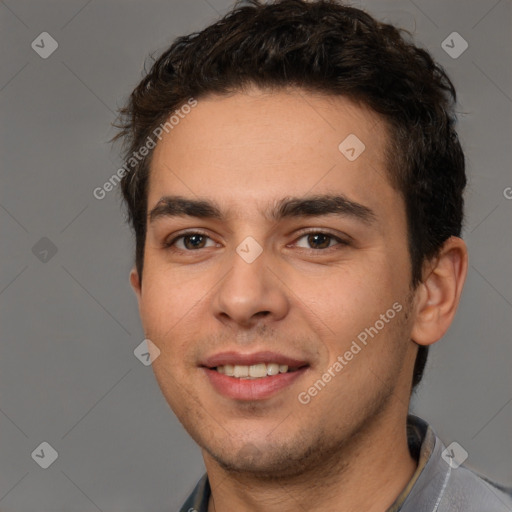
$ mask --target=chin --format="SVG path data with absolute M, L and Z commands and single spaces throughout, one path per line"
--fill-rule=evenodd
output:
M 300 475 L 313 461 L 311 460 L 315 450 L 312 446 L 308 447 L 304 442 L 299 443 L 294 447 L 282 445 L 278 446 L 264 441 L 259 445 L 248 442 L 240 448 L 231 447 L 230 454 L 226 449 L 214 450 L 210 448 L 206 449 L 209 454 L 226 472 L 249 475 L 267 480 L 276 480 Z

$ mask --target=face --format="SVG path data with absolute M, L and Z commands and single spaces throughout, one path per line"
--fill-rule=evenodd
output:
M 384 155 L 387 142 L 386 127 L 376 114 L 343 98 L 314 95 L 297 90 L 267 93 L 255 89 L 228 97 L 212 96 L 198 100 L 198 105 L 156 145 L 151 165 L 148 198 L 148 221 L 142 286 L 133 270 L 131 275 L 146 336 L 161 351 L 152 366 L 166 400 L 189 433 L 202 448 L 206 458 L 227 469 L 257 473 L 291 474 L 335 454 L 360 432 L 407 410 L 415 352 L 410 336 L 412 326 L 410 281 L 411 275 L 404 202 L 389 182 Z

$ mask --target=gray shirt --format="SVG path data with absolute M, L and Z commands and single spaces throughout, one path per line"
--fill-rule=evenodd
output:
M 463 453 L 459 447 L 450 445 L 447 449 L 435 432 L 423 419 L 413 415 L 407 415 L 407 433 L 409 450 L 418 463 L 417 469 L 409 482 L 386 512 L 512 512 L 512 489 L 501 486 L 480 475 L 459 463 Z M 206 473 L 199 481 L 194 490 L 180 510 L 180 512 L 207 512 L 211 490 Z

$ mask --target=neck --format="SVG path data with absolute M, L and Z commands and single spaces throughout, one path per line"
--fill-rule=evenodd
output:
M 312 512 L 330 510 L 342 512 L 354 512 L 362 509 L 368 512 L 380 512 L 390 507 L 412 477 L 418 464 L 410 455 L 406 433 L 406 413 L 399 416 L 393 410 L 394 422 L 382 418 L 351 439 L 337 450 L 325 456 L 319 464 L 314 464 L 299 475 L 283 478 L 265 478 L 248 474 L 234 474 L 223 469 L 208 454 L 203 453 L 212 492 L 208 512 L 232 512 L 241 510 L 253 512 L 291 512 L 301 508 Z

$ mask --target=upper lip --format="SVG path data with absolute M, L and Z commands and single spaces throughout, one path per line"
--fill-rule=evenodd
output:
M 210 368 L 227 365 L 235 365 L 248 366 L 260 363 L 276 363 L 282 365 L 286 365 L 290 367 L 299 367 L 309 365 L 306 361 L 286 356 L 282 354 L 270 351 L 261 351 L 253 353 L 242 353 L 234 351 L 225 351 L 227 352 L 218 353 L 207 358 L 202 361 L 201 365 Z

